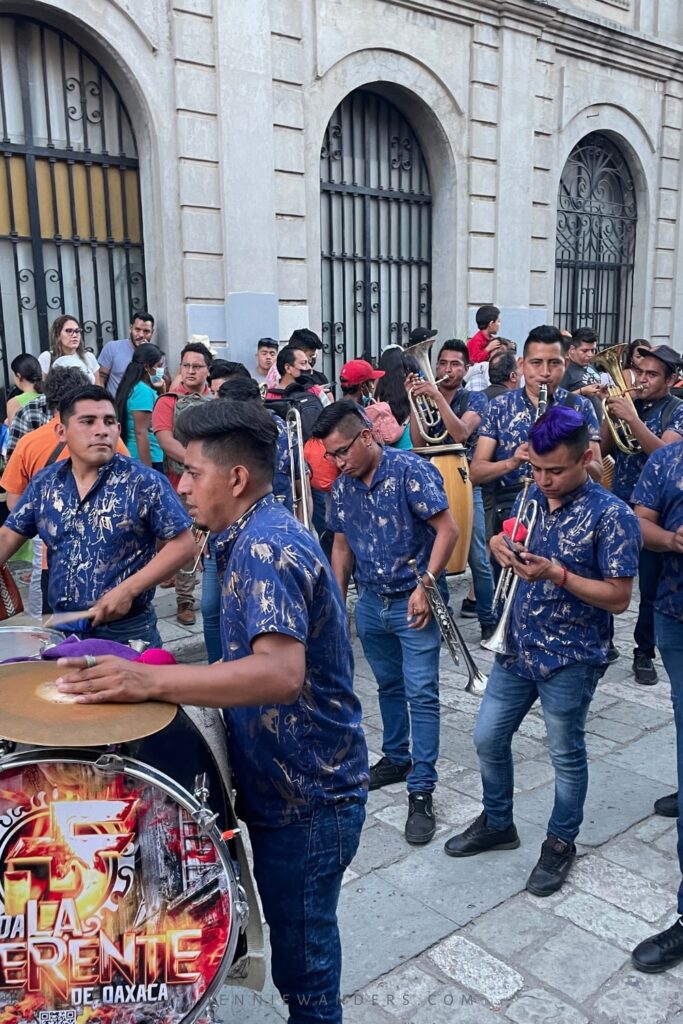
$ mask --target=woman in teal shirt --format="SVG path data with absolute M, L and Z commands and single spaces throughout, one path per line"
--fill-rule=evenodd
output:
M 162 472 L 163 468 L 163 453 L 151 428 L 152 411 L 158 395 L 164 390 L 163 372 L 164 354 L 155 344 L 145 343 L 135 349 L 132 359 L 120 382 L 116 395 L 116 407 L 122 431 L 122 438 L 129 450 L 131 457 Z

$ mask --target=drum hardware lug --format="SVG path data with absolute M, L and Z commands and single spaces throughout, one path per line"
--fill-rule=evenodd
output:
M 110 752 L 103 754 L 93 763 L 93 767 L 99 771 L 104 773 L 113 772 L 118 772 L 122 770 L 124 763 L 122 758 L 117 754 Z
M 467 470 L 462 468 L 458 468 L 458 471 L 462 479 L 463 484 L 467 484 L 469 478 Z
M 219 1024 L 219 1018 L 218 1014 L 219 1004 L 217 998 L 212 997 L 207 1004 L 204 1019 L 210 1024 Z
M 234 909 L 240 921 L 240 930 L 245 932 L 249 919 L 249 906 L 246 892 L 241 884 L 237 883 L 237 898 L 234 903 Z
M 7 756 L 12 754 L 16 748 L 16 743 L 10 740 L 0 739 L 0 758 Z
M 215 825 L 218 817 L 218 813 L 213 813 L 208 805 L 208 802 L 210 793 L 208 775 L 205 773 L 200 773 L 195 778 L 194 796 L 200 805 L 198 809 L 192 812 L 192 817 L 202 833 L 206 834 L 211 827 Z
M 144 653 L 146 649 L 150 647 L 150 642 L 140 639 L 134 639 L 128 641 L 128 646 L 135 651 L 140 654 Z

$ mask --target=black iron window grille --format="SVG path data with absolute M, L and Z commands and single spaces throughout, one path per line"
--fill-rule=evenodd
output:
M 580 326 L 592 326 L 598 334 L 601 348 L 630 340 L 633 299 L 633 281 L 637 220 L 637 205 L 633 179 L 623 155 L 609 138 L 599 133 L 592 133 L 584 138 L 571 153 L 561 177 L 558 199 L 555 294 L 555 322 L 562 328 L 573 330 Z
M 85 345 L 97 352 L 108 339 L 127 336 L 130 313 L 147 307 L 137 148 L 131 122 L 121 96 L 102 68 L 68 36 L 33 19 L 4 15 L 0 17 L 0 347 L 5 380 L 9 381 L 9 362 L 22 351 L 35 353 L 48 347 L 49 323 L 62 312 L 74 313 L 83 325 Z
M 343 362 L 354 357 L 377 361 L 382 349 L 392 343 L 405 343 L 412 328 L 429 324 L 431 311 L 431 198 L 428 172 L 419 143 L 408 122 L 389 101 L 368 89 L 359 89 L 347 96 L 333 114 L 327 128 L 321 152 L 322 332 L 325 371 L 335 379 Z

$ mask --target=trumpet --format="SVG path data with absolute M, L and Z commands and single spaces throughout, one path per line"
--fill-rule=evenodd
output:
M 210 535 L 210 531 L 202 529 L 193 522 L 192 532 L 195 542 L 199 547 L 198 553 L 195 561 L 190 569 L 179 569 L 178 572 L 181 575 L 193 575 L 197 570 L 202 560 Z
M 506 654 L 506 640 L 515 594 L 521 578 L 513 572 L 512 567 L 507 567 L 501 571 L 493 600 L 494 607 L 502 603 L 502 613 L 494 632 L 488 640 L 482 641 L 481 646 L 486 649 L 498 654 Z M 526 527 L 526 543 L 527 547 L 536 523 L 539 505 L 535 499 L 528 500 L 528 492 L 532 481 L 532 477 L 526 477 L 521 496 L 519 508 L 512 533 L 513 541 L 516 537 L 519 525 Z
M 435 577 L 427 570 L 424 575 L 429 579 L 426 585 L 414 558 L 407 563 L 414 573 L 419 584 L 423 589 L 433 616 L 443 639 L 455 664 L 459 666 L 459 656 L 462 654 L 469 676 L 465 691 L 475 696 L 483 696 L 487 683 L 487 677 L 482 674 L 475 664 L 460 632 L 450 613 L 446 604 L 439 590 Z
M 443 444 L 448 435 L 448 431 L 444 430 L 436 436 L 433 432 L 441 421 L 440 413 L 433 400 L 423 396 L 413 397 L 410 390 L 408 396 L 411 411 L 415 417 L 419 431 L 426 444 L 431 445 Z M 427 339 L 422 342 L 406 347 L 405 352 L 413 357 L 418 363 L 423 376 L 426 381 L 437 386 L 447 379 L 447 375 L 435 380 L 429 356 L 434 339 Z
M 605 419 L 614 443 L 619 450 L 627 455 L 640 453 L 643 449 L 627 422 L 617 418 L 609 411 L 609 398 L 625 397 L 636 410 L 629 393 L 634 391 L 638 392 L 643 390 L 643 386 L 628 387 L 622 371 L 621 361 L 624 348 L 624 344 L 619 344 L 606 349 L 594 356 L 591 362 L 595 368 L 607 373 L 611 378 L 614 384 L 608 388 L 608 395 L 601 401 Z
M 307 484 L 307 475 L 303 449 L 304 445 L 301 417 L 297 409 L 290 408 L 286 416 L 286 423 L 293 508 L 295 516 L 301 511 L 300 520 L 307 529 L 311 529 L 311 512 Z M 297 497 L 297 482 L 299 486 L 299 494 Z

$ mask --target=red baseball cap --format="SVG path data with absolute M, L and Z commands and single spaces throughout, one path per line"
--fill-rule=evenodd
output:
M 375 380 L 385 376 L 385 371 L 381 370 L 375 370 L 368 361 L 361 359 L 355 359 L 346 363 L 342 368 L 340 374 L 340 379 L 343 384 L 352 385 L 352 386 L 359 385 L 369 380 Z

